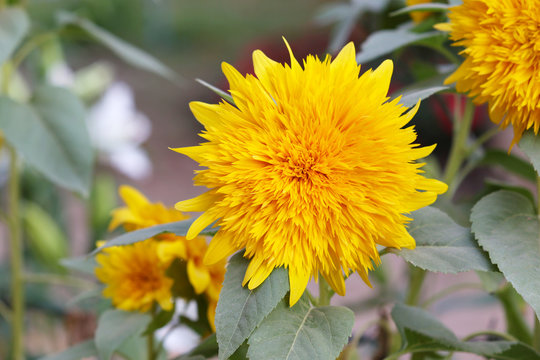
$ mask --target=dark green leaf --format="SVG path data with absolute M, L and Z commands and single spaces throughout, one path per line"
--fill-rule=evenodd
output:
M 13 52 L 18 46 L 30 29 L 30 22 L 26 13 L 23 9 L 16 7 L 5 8 L 0 11 L 0 65 L 4 63 L 9 58 L 10 58 Z
M 411 23 L 407 23 L 397 28 L 390 30 L 381 30 L 373 33 L 366 39 L 362 45 L 361 51 L 357 55 L 357 62 L 361 64 L 374 60 L 381 56 L 392 52 L 404 46 L 416 43 L 422 40 L 439 37 L 441 32 L 435 31 L 420 33 L 412 32 L 411 30 L 413 26 Z
M 173 233 L 179 236 L 185 236 L 189 228 L 196 219 L 189 219 L 176 222 L 162 224 L 142 229 L 125 233 L 108 241 L 102 246 L 94 250 L 91 254 L 95 254 L 101 251 L 102 249 L 113 246 L 127 245 L 142 241 L 163 233 Z M 213 236 L 218 230 L 218 228 L 214 228 L 211 225 L 201 231 L 199 235 L 208 235 Z
M 0 97 L 0 128 L 3 132 L 6 139 L 27 162 L 55 183 L 85 195 L 88 195 L 91 178 L 93 153 L 85 121 L 85 110 L 78 98 L 66 89 L 56 87 L 45 86 L 37 88 L 32 99 L 33 106 L 19 103 L 5 97 Z
M 479 161 L 478 165 L 482 166 L 482 165 L 486 166 L 490 165 L 495 166 L 500 166 L 509 171 L 524 178 L 534 182 L 536 181 L 536 173 L 532 165 L 528 162 L 518 157 L 500 149 L 488 149 Z M 526 142 L 525 148 L 529 144 Z M 520 143 L 520 147 L 522 147 L 522 143 Z
M 457 224 L 447 215 L 438 209 L 431 207 L 427 207 L 416 211 L 412 215 L 414 221 L 408 226 L 408 231 L 415 240 L 417 245 L 415 249 L 388 249 L 389 252 L 399 255 L 412 264 L 426 270 L 437 272 L 452 273 L 474 270 L 493 271 L 492 266 L 484 253 L 474 241 L 470 230 Z
M 278 305 L 259 326 L 248 339 L 249 348 L 247 356 L 251 359 L 280 360 L 322 360 L 335 359 L 340 353 L 347 342 L 352 330 L 354 315 L 352 311 L 343 307 L 326 306 L 320 307 L 310 307 L 306 294 L 292 307 L 288 306 L 288 301 L 282 301 Z
M 133 66 L 159 75 L 166 79 L 179 84 L 182 80 L 175 72 L 151 55 L 129 44 L 86 19 L 81 18 L 73 14 L 63 11 L 58 14 L 58 19 L 61 25 L 73 25 L 82 29 L 95 40 L 108 48 L 127 63 Z
M 89 357 L 97 356 L 97 350 L 93 339 L 83 342 L 76 345 L 58 353 L 40 358 L 39 360 L 78 360 Z
M 392 317 L 402 337 L 402 343 L 401 352 L 405 353 L 409 352 L 448 351 L 469 352 L 495 359 L 506 360 L 523 359 L 532 360 L 536 360 L 540 359 L 540 354 L 530 347 L 520 342 L 500 341 L 491 341 L 487 342 L 475 341 L 461 341 L 447 328 L 430 314 L 424 310 L 416 307 L 412 307 L 401 304 L 397 304 L 392 311 Z
M 99 318 L 95 336 L 95 344 L 101 359 L 105 360 L 109 360 L 115 351 L 121 347 L 124 342 L 131 337 L 136 336 L 140 336 L 151 320 L 150 315 L 137 312 L 129 312 L 118 310 L 106 310 Z
M 201 79 L 196 78 L 196 81 L 202 85 L 206 87 L 221 97 L 221 98 L 234 105 L 234 101 L 232 96 L 228 93 L 212 85 Z
M 439 3 L 426 3 L 424 4 L 420 4 L 408 6 L 398 10 L 391 13 L 390 12 L 390 16 L 395 16 L 408 13 L 415 11 L 419 11 L 442 12 L 446 12 L 450 7 L 450 5 Z
M 286 294 L 289 289 L 287 271 L 283 268 L 276 268 L 261 285 L 252 291 L 241 286 L 249 261 L 243 257 L 243 253 L 238 253 L 230 259 L 217 307 L 215 320 L 217 337 L 219 345 L 219 359 L 226 359 L 235 352 L 238 347 L 243 343 Z
M 539 316 L 540 314 L 540 294 L 538 290 L 540 286 L 540 241 L 539 222 L 531 203 L 527 198 L 514 192 L 500 191 L 486 196 L 473 207 L 471 218 L 473 231 L 481 246 L 488 252 L 492 262 L 497 265 L 500 270 L 517 291 L 532 307 Z

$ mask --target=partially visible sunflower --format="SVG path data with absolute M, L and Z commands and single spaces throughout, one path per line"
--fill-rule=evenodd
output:
M 111 298 L 114 306 L 125 311 L 146 311 L 150 310 L 155 301 L 165 310 L 169 310 L 173 308 L 171 289 L 174 280 L 166 276 L 166 272 L 168 265 L 160 261 L 157 254 L 158 243 L 151 239 L 130 245 L 106 248 L 96 256 L 96 261 L 100 266 L 95 269 L 95 273 L 98 279 L 107 285 L 102 293 L 106 298 Z
M 143 242 L 150 241 L 154 243 L 152 250 L 153 260 L 157 261 L 157 266 L 167 269 L 176 258 L 185 261 L 188 279 L 196 294 L 204 294 L 208 301 L 208 317 L 210 324 L 214 329 L 214 321 L 215 309 L 224 277 L 226 260 L 208 267 L 202 262 L 208 246 L 204 237 L 198 237 L 188 242 L 184 237 L 169 233 L 159 235 L 153 239 L 149 239 Z M 160 224 L 183 220 L 189 218 L 176 209 L 166 207 L 160 203 L 152 203 L 142 194 L 133 187 L 122 185 L 119 190 L 120 195 L 127 206 L 114 210 L 110 226 L 110 230 L 122 225 L 128 232 Z
M 449 84 L 455 82 L 457 91 L 467 92 L 476 104 L 488 103 L 491 120 L 504 128 L 511 124 L 514 131 L 512 146 L 519 141 L 524 131 L 532 127 L 536 135 L 540 127 L 540 2 L 535 0 L 463 0 L 463 4 L 451 8 L 449 15 L 450 22 L 435 26 L 440 30 L 449 31 L 455 46 L 465 47 L 460 54 L 464 57 L 464 61 L 459 67 L 444 83 Z
M 290 305 L 295 304 L 304 291 L 310 278 L 322 275 L 338 294 L 345 294 L 344 277 L 356 270 L 368 284 L 367 272 L 380 262 L 376 245 L 415 248 L 415 242 L 405 229 L 410 220 L 405 214 L 434 202 L 438 194 L 446 191 L 446 184 L 422 176 L 421 164 L 415 161 L 430 154 L 435 146 L 423 147 L 415 144 L 416 134 L 412 126 L 406 126 L 418 109 L 418 105 L 409 111 L 399 104 L 399 99 L 389 101 L 387 94 L 393 67 L 392 61 L 385 61 L 375 71 L 369 70 L 360 76 L 354 46 L 350 42 L 332 62 L 329 56 L 323 61 L 309 55 L 301 66 L 290 51 L 291 65 L 283 65 L 268 58 L 260 51 L 253 52 L 255 76 L 243 76 L 225 62 L 222 67 L 229 82 L 235 105 L 224 102 L 214 105 L 197 102 L 191 103 L 191 110 L 206 129 L 201 136 L 208 141 L 198 146 L 173 149 L 194 159 L 204 167 L 195 177 L 195 184 L 208 187 L 209 191 L 193 199 L 180 202 L 175 206 L 182 211 L 204 211 L 188 230 L 187 239 L 195 238 L 200 231 L 217 220 L 220 228 L 212 240 L 205 256 L 205 263 L 211 264 L 221 261 L 239 249 L 246 248 L 245 256 L 251 259 L 243 281 L 251 290 L 260 285 L 276 267 L 288 267 L 290 287 Z
M 421 22 L 430 16 L 430 12 L 424 11 L 414 11 L 409 13 L 412 19 L 415 23 L 419 23 Z M 406 5 L 409 6 L 417 5 L 431 2 L 431 0 L 406 0 Z

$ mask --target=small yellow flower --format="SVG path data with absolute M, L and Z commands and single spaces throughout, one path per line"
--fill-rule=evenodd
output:
M 186 262 L 188 279 L 196 294 L 204 294 L 208 300 L 208 318 L 211 325 L 215 330 L 213 321 L 215 308 L 224 278 L 226 260 L 224 260 L 214 265 L 208 266 L 202 263 L 208 246 L 204 237 L 198 237 L 187 242 L 184 237 L 169 233 L 158 235 L 153 239 L 149 239 L 143 242 L 153 242 L 153 246 L 151 255 L 160 268 L 167 269 L 175 259 L 180 259 Z M 152 203 L 142 194 L 132 187 L 124 185 L 119 188 L 120 195 L 127 206 L 114 211 L 110 226 L 110 230 L 122 225 L 128 232 L 156 225 L 188 219 L 179 211 L 172 208 L 168 208 L 160 203 Z
M 158 243 L 151 239 L 130 245 L 106 248 L 96 256 L 96 260 L 100 267 L 95 268 L 95 273 L 98 279 L 107 285 L 102 293 L 106 298 L 111 298 L 114 306 L 125 311 L 148 311 L 156 301 L 164 310 L 169 310 L 173 307 L 171 291 L 173 280 L 165 275 L 168 265 L 161 262 L 157 255 L 157 249 Z
M 182 211 L 204 211 L 188 230 L 187 239 L 195 238 L 203 228 L 218 220 L 219 230 L 212 240 L 205 256 L 205 263 L 211 264 L 221 261 L 239 249 L 246 248 L 245 257 L 251 259 L 243 282 L 252 290 L 260 285 L 276 267 L 288 267 L 290 286 L 290 304 L 295 304 L 304 291 L 310 278 L 322 275 L 339 295 L 345 293 L 344 277 L 355 271 L 368 283 L 367 271 L 380 262 L 376 245 L 415 248 L 415 240 L 406 232 L 406 225 L 410 220 L 405 214 L 434 202 L 437 195 L 446 191 L 446 185 L 436 180 L 423 178 L 418 160 L 430 154 L 434 146 L 424 147 L 414 144 L 416 134 L 412 126 L 406 126 L 418 109 L 418 105 L 409 111 L 395 100 L 389 102 L 387 94 L 393 67 L 392 61 L 385 61 L 375 71 L 369 70 L 359 77 L 360 66 L 356 62 L 356 53 L 352 43 L 347 45 L 333 61 L 328 57 L 322 61 L 313 56 L 308 56 L 301 67 L 291 52 L 291 65 L 283 65 L 268 58 L 260 50 L 253 53 L 255 76 L 243 76 L 225 62 L 222 67 L 229 83 L 235 106 L 225 102 L 214 105 L 197 102 L 191 103 L 191 110 L 206 129 L 201 136 L 208 141 L 198 146 L 173 149 L 192 158 L 205 168 L 196 175 L 194 184 L 209 187 L 209 191 L 193 199 L 179 202 L 176 208 Z
M 491 120 L 504 128 L 511 124 L 513 125 L 514 135 L 512 146 L 519 141 L 524 131 L 532 127 L 537 135 L 540 125 L 540 2 L 536 0 L 464 0 L 462 5 L 451 8 L 449 15 L 450 23 L 440 24 L 436 28 L 449 32 L 455 46 L 462 46 L 464 61 L 459 67 L 444 83 L 449 84 L 455 82 L 457 91 L 467 92 L 476 104 L 488 103 Z
M 430 16 L 430 12 L 424 11 L 414 11 L 409 13 L 412 19 L 415 23 L 419 23 L 421 22 Z M 406 0 L 406 5 L 409 6 L 417 5 L 431 2 L 431 0 Z

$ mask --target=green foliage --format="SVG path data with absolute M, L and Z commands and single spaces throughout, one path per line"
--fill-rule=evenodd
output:
M 503 190 L 486 196 L 474 206 L 471 217 L 472 229 L 481 246 L 488 252 L 492 262 L 496 265 L 523 298 L 530 304 L 537 314 L 540 314 L 540 295 L 537 291 L 540 287 L 540 242 L 539 221 L 529 200 L 520 194 Z
M 525 132 L 522 137 L 519 143 L 520 148 L 529 158 L 533 166 L 536 171 L 536 173 L 540 174 L 540 139 L 536 136 L 532 130 L 528 130 L 530 131 Z
M 431 207 L 427 207 L 416 211 L 412 214 L 413 222 L 409 225 L 408 230 L 411 235 L 416 241 L 416 249 L 397 249 L 389 248 L 388 251 L 402 257 L 407 261 L 416 266 L 426 270 L 445 273 L 455 273 L 473 270 L 491 271 L 493 268 L 484 252 L 476 244 L 469 229 L 456 224 L 450 217 L 438 209 Z
M 363 42 L 361 50 L 357 56 L 357 60 L 360 64 L 368 62 L 399 49 L 407 45 L 417 44 L 421 41 L 434 40 L 442 35 L 437 31 L 432 31 L 421 33 L 413 32 L 413 23 L 407 23 L 395 29 L 377 31 L 373 33 Z
M 125 341 L 132 337 L 139 337 L 150 322 L 151 318 L 148 314 L 135 312 L 129 312 L 118 310 L 107 310 L 100 315 L 95 337 L 95 343 L 100 359 L 105 360 L 110 360 L 114 352 L 120 348 Z
M 88 20 L 67 12 L 60 12 L 58 15 L 58 20 L 61 25 L 72 25 L 78 27 L 84 31 L 95 40 L 108 48 L 119 57 L 127 63 L 137 68 L 157 74 L 166 79 L 178 84 L 182 81 L 179 75 L 154 57 L 147 53 L 127 43 L 105 30 L 94 24 Z
M 232 257 L 229 262 L 216 312 L 215 322 L 216 326 L 217 340 L 219 344 L 219 359 L 226 359 L 234 353 L 284 297 L 289 289 L 287 274 L 284 268 L 277 268 L 271 274 L 260 286 L 251 291 L 242 285 L 242 280 L 250 260 L 243 258 L 243 253 L 239 253 Z
M 88 357 L 96 356 L 98 355 L 96 347 L 93 339 L 80 343 L 61 352 L 51 355 L 40 358 L 39 360 L 79 360 Z
M 302 360 L 306 359 L 319 360 L 335 359 L 339 355 L 351 334 L 354 318 L 353 312 L 347 308 L 330 306 L 311 307 L 306 294 L 292 307 L 289 307 L 287 299 L 281 302 L 277 306 L 260 325 L 249 338 L 248 358 L 253 359 L 280 360 Z
M 533 166 L 528 162 L 506 151 L 498 149 L 487 149 L 478 163 L 479 166 L 499 166 L 510 172 L 533 182 L 536 182 L 536 173 Z M 527 143 L 528 139 L 524 142 Z M 523 143 L 519 146 L 522 147 Z M 528 143 L 524 146 L 527 147 Z
M 113 246 L 127 245 L 142 241 L 160 234 L 167 233 L 173 233 L 179 236 L 185 236 L 189 228 L 196 219 L 189 219 L 176 222 L 168 223 L 154 226 L 134 231 L 128 232 L 110 240 L 105 244 L 92 252 L 91 255 L 94 255 L 105 248 Z M 211 225 L 199 232 L 201 236 L 208 235 L 213 235 L 219 230 Z
M 439 3 L 423 3 L 425 4 L 420 4 L 408 6 L 393 12 L 389 15 L 395 16 L 409 13 L 415 11 L 420 11 L 441 12 L 445 12 L 449 10 L 450 5 Z
M 30 29 L 30 21 L 25 11 L 16 7 L 6 8 L 0 10 L 0 65 L 10 58 L 13 52 L 24 38 Z
M 27 236 L 29 249 L 44 263 L 50 267 L 56 269 L 60 268 L 59 260 L 68 255 L 68 242 L 65 234 L 48 212 L 35 203 L 25 203 L 22 210 L 23 227 Z
M 44 86 L 36 88 L 31 104 L 24 104 L 16 102 L 6 97 L 0 97 L 0 128 L 6 139 L 27 162 L 56 184 L 86 196 L 89 192 L 92 170 L 93 154 L 88 133 L 85 122 L 85 110 L 80 100 L 67 90 L 57 87 Z
M 507 360 L 514 359 L 527 359 L 529 360 L 540 359 L 540 354 L 527 345 L 516 341 L 491 341 L 487 342 L 477 341 L 461 341 L 446 327 L 426 311 L 419 308 L 407 306 L 397 303 L 392 312 L 392 317 L 397 327 L 402 339 L 401 351 L 390 358 L 396 359 L 398 355 L 408 353 L 446 351 L 466 352 L 473 353 L 495 359 Z

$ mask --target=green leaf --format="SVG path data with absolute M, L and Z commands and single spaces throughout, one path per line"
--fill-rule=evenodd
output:
M 88 194 L 92 171 L 93 153 L 85 121 L 85 109 L 77 97 L 67 90 L 59 87 L 43 86 L 36 89 L 32 101 L 32 106 L 16 102 L 6 97 L 0 97 L 0 128 L 6 139 L 27 162 L 56 184 L 78 192 L 86 196 Z
M 38 259 L 50 267 L 55 269 L 59 269 L 59 260 L 68 255 L 68 241 L 66 236 L 59 226 L 49 213 L 35 203 L 25 202 L 22 208 L 22 216 L 25 233 L 28 240 L 28 247 Z
M 446 72 L 431 77 L 427 79 L 423 80 L 392 93 L 392 98 L 396 98 L 398 96 L 402 96 L 399 102 L 405 106 L 410 107 L 414 106 L 419 100 L 423 100 L 437 93 L 450 89 L 450 87 L 443 85 L 445 79 L 450 74 Z
M 83 30 L 95 40 L 105 46 L 127 63 L 137 68 L 154 73 L 161 76 L 166 79 L 178 84 L 183 81 L 178 74 L 151 55 L 139 49 L 115 36 L 86 19 L 81 18 L 71 13 L 63 11 L 58 13 L 58 20 L 61 25 L 71 25 L 76 26 Z
M 326 306 L 320 307 L 310 307 L 306 294 L 292 307 L 288 306 L 288 301 L 282 301 L 278 305 L 259 326 L 248 340 L 249 347 L 247 356 L 251 359 L 280 360 L 322 360 L 335 359 L 341 352 L 351 334 L 355 316 L 351 310 L 343 307 Z
M 179 236 L 185 236 L 189 228 L 196 219 L 189 219 L 176 222 L 162 224 L 142 229 L 125 233 L 108 241 L 100 247 L 94 250 L 91 254 L 95 254 L 108 247 L 132 244 L 136 242 L 142 241 L 160 234 L 167 233 L 173 233 Z M 214 228 L 211 225 L 199 232 L 201 236 L 208 235 L 213 236 L 218 230 L 218 228 Z
M 68 269 L 77 271 L 82 273 L 94 275 L 94 270 L 97 265 L 94 257 L 86 256 L 80 256 L 82 257 L 67 258 L 61 259 L 60 264 Z
M 361 51 L 357 55 L 357 62 L 361 64 L 374 60 L 383 55 L 385 55 L 407 45 L 416 43 L 420 41 L 441 36 L 441 33 L 437 31 L 433 31 L 421 33 L 412 32 L 413 23 L 407 23 L 397 28 L 390 30 L 381 30 L 373 33 L 366 39 L 362 45 Z
M 202 85 L 206 87 L 228 102 L 234 105 L 234 101 L 232 96 L 228 93 L 216 87 L 201 79 L 197 78 L 196 81 Z
M 473 270 L 491 271 L 493 268 L 483 251 L 476 244 L 469 229 L 456 224 L 448 215 L 438 209 L 431 207 L 426 207 L 416 211 L 411 215 L 414 219 L 408 228 L 410 235 L 415 239 L 417 244 L 415 249 L 399 249 L 389 248 L 388 251 L 400 256 L 417 267 L 430 271 L 446 273 L 455 273 Z
M 532 130 L 529 130 L 524 133 L 519 143 L 519 147 L 527 156 L 530 160 L 537 174 L 540 174 L 540 140 L 538 136 L 536 136 Z
M 65 350 L 55 354 L 42 357 L 38 360 L 78 360 L 89 357 L 97 356 L 97 350 L 93 339 L 78 344 Z
M 20 8 L 14 7 L 6 8 L 0 11 L 0 65 L 10 58 L 13 52 L 18 46 L 30 29 L 30 21 L 25 11 Z
M 478 163 L 479 166 L 490 166 L 490 165 L 503 167 L 504 169 L 522 177 L 533 182 L 536 182 L 536 173 L 534 167 L 528 162 L 518 157 L 500 149 L 488 149 Z M 526 139 L 525 144 L 526 149 L 529 144 Z M 524 144 L 520 143 L 520 149 Z M 539 165 L 540 163 L 540 156 L 539 158 Z
M 540 286 L 540 224 L 530 201 L 525 197 L 516 193 L 502 190 L 489 195 L 480 200 L 473 208 L 471 218 L 472 228 L 479 243 L 488 253 L 492 261 L 512 284 L 515 289 L 534 310 L 540 317 L 540 294 L 538 290 Z
M 147 335 L 152 334 L 157 330 L 168 324 L 172 319 L 175 313 L 175 306 L 170 310 L 162 310 L 157 313 L 152 319 L 148 326 L 143 333 L 143 335 Z
M 283 268 L 276 268 L 261 285 L 252 291 L 241 285 L 250 260 L 243 258 L 243 253 L 238 253 L 230 259 L 217 307 L 215 320 L 217 339 L 219 346 L 219 359 L 226 359 L 234 353 L 237 349 L 250 335 L 255 329 L 283 298 L 289 290 L 287 271 Z
M 520 342 L 502 341 L 491 341 L 487 342 L 475 341 L 471 341 L 467 342 L 459 340 L 448 328 L 423 309 L 408 306 L 397 303 L 392 312 L 392 317 L 402 338 L 402 345 L 400 353 L 404 354 L 409 352 L 446 351 L 453 351 L 474 353 L 494 359 L 507 360 L 519 359 L 536 360 L 540 359 L 540 354 L 527 345 Z
M 152 319 L 148 314 L 136 312 L 129 312 L 118 310 L 107 310 L 99 316 L 95 337 L 95 343 L 100 359 L 109 360 L 115 351 L 121 347 L 124 342 L 131 337 L 136 336 L 140 336 Z
M 408 6 L 390 13 L 390 16 L 395 16 L 404 14 L 409 13 L 415 11 L 419 11 L 442 12 L 447 12 L 450 7 L 450 5 L 439 3 L 426 3 L 424 4 L 420 4 Z

